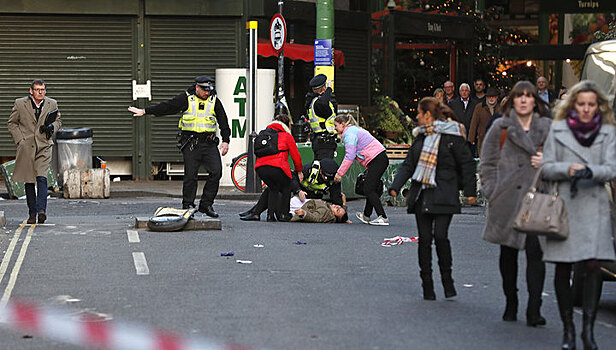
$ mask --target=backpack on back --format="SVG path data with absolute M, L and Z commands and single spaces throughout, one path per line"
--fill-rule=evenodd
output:
M 254 150 L 255 156 L 260 157 L 268 156 L 277 154 L 281 152 L 278 147 L 278 136 L 279 132 L 270 128 L 266 128 L 258 133 L 255 139 L 254 144 Z

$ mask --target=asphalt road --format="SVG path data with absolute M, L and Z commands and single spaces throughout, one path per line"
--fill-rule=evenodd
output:
M 454 256 L 454 277 L 459 296 L 455 301 L 444 301 L 441 285 L 436 283 L 437 301 L 423 301 L 417 265 L 416 242 L 381 248 L 382 239 L 399 235 L 416 236 L 414 217 L 407 214 L 404 208 L 386 208 L 392 224 L 388 227 L 377 227 L 361 224 L 322 224 L 241 222 L 236 214 L 252 205 L 246 201 L 216 201 L 215 208 L 221 215 L 223 231 L 187 231 L 176 233 L 154 233 L 141 230 L 129 240 L 128 230 L 133 230 L 134 217 L 151 216 L 158 206 L 180 206 L 180 198 L 120 198 L 103 200 L 49 200 L 49 225 L 38 225 L 28 234 L 28 225 L 24 228 L 9 260 L 6 251 L 27 211 L 25 201 L 0 201 L 0 210 L 4 210 L 9 224 L 0 233 L 1 254 L 10 264 L 0 284 L 0 295 L 45 305 L 54 305 L 71 314 L 89 313 L 113 322 L 123 321 L 161 328 L 181 334 L 215 339 L 257 348 L 284 349 L 559 349 L 562 332 L 552 283 L 553 266 L 548 264 L 543 311 L 548 323 L 544 328 L 530 328 L 525 325 L 524 253 L 520 255 L 521 276 L 518 285 L 521 301 L 518 323 L 501 322 L 504 305 L 498 270 L 498 247 L 481 240 L 481 230 L 485 220 L 483 207 L 464 208 L 464 214 L 455 216 L 450 231 Z M 595 332 L 600 348 L 609 348 L 616 340 L 616 283 L 605 283 Z M 23 333 L 0 329 L 0 349 L 71 349 L 75 347 Z M 133 252 L 146 258 L 147 271 L 136 267 Z M 350 202 L 350 217 L 363 206 L 363 201 Z M 23 251 L 23 263 L 16 273 L 18 255 Z M 576 309 L 576 323 L 581 331 L 581 313 Z M 251 260 L 252 264 L 237 264 L 236 259 Z M 24 242 L 29 234 L 31 239 L 24 252 Z M 233 250 L 234 257 L 220 256 Z M 435 279 L 440 279 L 436 268 Z

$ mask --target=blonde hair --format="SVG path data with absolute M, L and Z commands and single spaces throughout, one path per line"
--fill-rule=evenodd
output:
M 615 122 L 614 113 L 610 107 L 609 102 L 606 96 L 594 81 L 587 80 L 583 80 L 573 86 L 567 93 L 566 98 L 562 100 L 554 107 L 553 114 L 554 120 L 561 120 L 566 118 L 569 111 L 573 109 L 579 93 L 588 92 L 594 92 L 597 98 L 598 108 L 602 116 L 602 123 L 607 124 L 614 124 Z
M 345 113 L 347 114 L 339 114 L 335 117 L 334 121 L 341 124 L 359 126 L 359 125 L 355 119 L 350 113 Z

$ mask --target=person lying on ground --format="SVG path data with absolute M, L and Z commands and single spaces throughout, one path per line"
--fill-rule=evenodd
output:
M 317 199 L 307 199 L 301 207 L 301 208 L 294 210 L 294 214 L 290 221 L 294 222 L 331 223 L 350 223 L 344 206 L 333 204 Z M 291 201 L 293 206 L 294 199 L 301 201 L 298 197 L 294 197 Z

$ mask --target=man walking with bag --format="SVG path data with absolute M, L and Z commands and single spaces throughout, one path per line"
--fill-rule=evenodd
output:
M 17 147 L 13 181 L 25 183 L 26 198 L 29 211 L 29 217 L 26 224 L 32 224 L 41 223 L 46 222 L 47 192 L 48 188 L 47 181 L 47 175 L 52 155 L 52 136 L 61 126 L 60 113 L 56 114 L 55 120 L 46 124 L 46 116 L 53 111 L 57 111 L 57 101 L 46 96 L 46 83 L 38 78 L 31 83 L 29 96 L 16 99 L 8 121 L 8 129 Z

